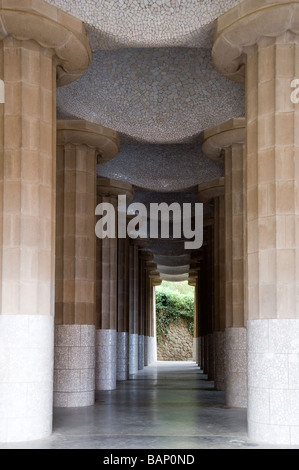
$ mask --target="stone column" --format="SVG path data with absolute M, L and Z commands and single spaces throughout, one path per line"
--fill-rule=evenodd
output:
M 55 349 L 54 372 L 54 407 L 76 407 L 93 405 L 95 392 L 95 297 L 96 263 L 95 211 L 96 203 L 96 171 L 97 159 L 99 155 L 107 161 L 115 156 L 119 150 L 118 139 L 115 132 L 98 125 L 79 120 L 77 121 L 57 121 L 57 186 L 56 209 L 56 285 L 55 308 Z
M 188 280 L 188 285 L 194 287 L 194 323 L 193 346 L 193 359 L 198 365 L 200 368 L 199 347 L 199 320 L 198 316 L 199 312 L 198 303 L 198 288 L 199 284 L 198 279 L 198 274 L 199 268 L 195 269 L 195 265 L 191 262 Z
M 225 372 L 226 402 L 228 407 L 247 408 L 247 340 L 244 293 L 245 280 L 245 254 L 246 238 L 245 229 L 244 170 L 245 118 L 234 119 L 208 130 L 204 132 L 203 152 L 209 157 L 215 160 L 224 161 L 225 167 L 225 232 L 220 237 L 225 244 L 224 274 L 225 280 L 224 286 L 226 290 L 225 295 L 225 302 L 226 306 L 219 330 L 225 332 L 225 338 L 218 338 L 225 343 L 225 356 L 220 346 L 220 357 L 225 358 Z
M 147 306 L 148 304 L 147 319 L 147 329 L 146 333 L 147 343 L 147 365 L 151 365 L 152 363 L 157 361 L 157 354 L 156 336 L 155 307 L 156 309 L 155 301 L 156 303 L 155 294 L 155 286 L 161 285 L 162 281 L 160 280 L 160 276 L 159 272 L 155 271 L 154 273 L 153 271 L 149 273 L 148 292 L 148 299 Z
M 296 131 L 298 125 L 299 107 L 291 101 L 292 80 L 299 77 L 298 53 L 299 3 L 268 0 L 243 2 L 219 19 L 213 53 L 215 63 L 219 70 L 229 78 L 243 80 L 245 68 L 247 120 L 246 171 L 247 273 L 248 319 L 248 418 L 249 438 L 255 441 L 277 444 L 299 445 L 298 420 L 299 386 L 298 363 L 299 314 L 298 307 L 298 210 L 298 145 Z
M 87 39 L 81 22 L 41 0 L 22 2 L 0 2 L 1 34 L 0 77 L 5 83 L 6 103 L 0 105 L 1 133 L 1 162 L 0 193 L 1 208 L 0 253 L 1 276 L 0 339 L 0 402 L 0 442 L 28 441 L 47 437 L 52 430 L 53 379 L 54 329 L 55 251 L 56 145 L 56 86 L 69 83 L 84 72 L 90 62 L 91 54 Z M 57 80 L 57 66 L 59 71 Z
M 134 244 L 134 240 L 131 240 L 130 247 L 130 274 L 129 272 L 130 279 L 129 302 L 129 371 L 129 375 L 134 375 L 138 373 L 138 368 L 139 324 L 139 278 L 138 274 L 139 269 L 138 246 Z
M 115 231 L 114 236 L 106 237 L 102 239 L 97 238 L 97 271 L 96 294 L 96 390 L 112 390 L 116 388 L 117 339 L 117 253 L 118 241 L 117 222 L 118 196 L 127 196 L 127 202 L 132 200 L 134 196 L 133 190 L 130 184 L 103 178 L 97 178 L 97 187 L 98 203 L 111 204 L 108 207 L 114 208 L 114 214 L 111 221 L 114 225 Z
M 213 251 L 213 240 L 214 234 L 212 225 L 206 225 L 206 227 L 204 222 L 204 243 L 201 249 L 202 254 L 202 258 L 200 262 L 199 279 L 199 290 L 200 288 L 199 298 L 200 302 L 199 307 L 199 312 L 200 318 L 199 318 L 201 342 L 201 355 L 202 369 L 205 374 L 211 375 L 209 359 L 210 359 L 209 348 L 209 339 L 213 329 L 214 294 L 214 289 L 213 284 L 214 280 Z
M 149 361 L 150 366 L 153 363 L 157 362 L 157 344 L 156 323 L 156 287 L 160 286 L 162 283 L 162 281 L 159 274 L 152 279 L 153 293 L 153 315 L 152 334 L 150 340 L 151 344 L 149 357 Z
M 210 227 L 210 232 L 209 236 L 214 240 L 211 249 L 213 254 L 210 253 L 207 270 L 209 268 L 209 263 L 213 265 L 212 287 L 211 285 L 213 302 L 212 303 L 211 317 L 209 328 L 209 333 L 205 339 L 205 356 L 208 356 L 208 372 L 210 380 L 214 380 L 216 390 L 224 391 L 224 354 L 225 308 L 225 264 L 224 229 L 225 215 L 224 192 L 224 178 L 221 178 L 205 183 L 199 186 L 199 201 L 207 204 L 213 202 L 214 208 L 214 225 Z M 205 272 L 202 272 L 203 276 L 205 276 Z M 214 231 L 212 236 L 211 231 Z
M 139 310 L 138 327 L 139 331 L 138 344 L 138 369 L 143 370 L 148 361 L 147 356 L 147 339 L 145 333 L 146 324 L 147 296 L 146 260 L 142 256 L 139 252 L 139 268 L 138 272 L 139 276 Z
M 150 364 L 150 358 L 152 345 L 153 325 L 153 290 L 152 279 L 158 275 L 157 271 L 157 264 L 150 262 L 146 262 L 145 281 L 145 326 L 144 330 L 145 346 L 145 358 L 144 365 L 147 366 Z
M 117 324 L 117 380 L 122 381 L 129 379 L 129 289 L 130 285 L 129 272 L 129 258 L 130 242 L 128 236 L 127 238 L 118 240 L 118 301 Z

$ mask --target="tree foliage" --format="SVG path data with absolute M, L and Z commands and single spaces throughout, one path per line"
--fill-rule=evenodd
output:
M 191 290 L 189 294 L 183 294 L 176 290 L 171 289 L 163 284 L 160 288 L 156 290 L 156 304 L 157 326 L 157 338 L 158 342 L 162 341 L 165 339 L 169 339 L 169 330 L 171 322 L 175 322 L 182 319 L 187 321 L 189 331 L 193 334 L 194 328 L 194 295 Z

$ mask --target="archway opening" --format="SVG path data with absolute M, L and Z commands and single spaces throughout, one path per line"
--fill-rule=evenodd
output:
M 160 287 L 156 287 L 156 324 L 157 346 L 157 357 L 158 361 L 194 361 L 194 323 L 195 293 L 195 288 L 189 285 L 188 281 L 178 282 L 163 281 Z

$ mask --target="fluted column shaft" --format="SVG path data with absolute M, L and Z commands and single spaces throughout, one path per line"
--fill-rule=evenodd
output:
M 96 293 L 96 390 L 112 390 L 116 388 L 117 354 L 117 326 L 118 284 L 117 280 L 118 276 L 118 196 L 126 196 L 129 203 L 134 195 L 132 187 L 130 184 L 103 178 L 97 178 L 97 188 L 98 204 L 109 204 L 111 213 L 112 223 L 114 226 L 114 236 L 107 236 L 104 238 L 97 238 L 97 270 Z
M 138 366 L 139 322 L 139 265 L 138 250 L 139 250 L 137 245 L 131 244 L 130 247 L 130 284 L 129 307 L 129 330 L 130 334 L 129 341 L 129 374 L 132 375 L 136 374 L 139 371 Z
M 299 399 L 298 362 L 299 313 L 298 294 L 298 255 L 299 251 L 298 222 L 298 140 L 296 135 L 299 119 L 299 108 L 291 99 L 293 79 L 299 77 L 299 47 L 298 43 L 299 13 L 299 2 L 270 1 L 263 0 L 259 2 L 249 1 L 236 7 L 219 19 L 213 51 L 214 61 L 219 70 L 229 78 L 243 80 L 245 69 L 247 119 L 246 172 L 247 277 L 248 335 L 248 421 L 249 435 L 252 440 L 277 444 L 299 444 L 297 403 Z
M 222 316 L 216 315 L 220 322 L 216 320 L 216 329 L 222 332 L 222 338 L 219 334 L 219 351 L 217 355 L 222 363 L 221 368 L 225 376 L 226 404 L 231 407 L 247 407 L 247 378 L 245 298 L 244 294 L 246 273 L 245 266 L 245 255 L 246 239 L 245 224 L 246 218 L 244 188 L 245 181 L 244 160 L 245 128 L 246 124 L 243 118 L 234 118 L 211 129 L 205 131 L 204 136 L 203 150 L 206 155 L 215 160 L 225 161 L 225 189 L 224 194 L 225 208 L 221 208 L 225 216 L 225 224 L 220 233 L 217 227 L 217 219 L 215 215 L 215 228 L 219 233 L 217 246 L 224 242 L 225 248 L 221 263 L 222 277 L 221 285 L 225 290 L 224 295 L 220 296 L 223 304 L 221 308 Z
M 130 285 L 129 272 L 129 256 L 130 244 L 128 236 L 127 238 L 118 240 L 118 291 L 117 334 L 117 380 L 128 380 L 129 376 L 129 289 Z
M 245 282 L 246 278 L 245 261 L 246 257 L 245 252 L 246 242 L 245 223 L 246 211 L 245 207 L 244 186 L 244 144 L 233 144 L 225 153 L 225 174 L 226 182 L 225 189 L 226 211 L 226 323 L 226 401 L 229 407 L 247 408 L 247 340 L 245 309 Z
M 0 311 L 0 367 L 1 371 L 0 386 L 1 403 L 0 412 L 0 442 L 27 441 L 47 437 L 52 429 L 54 329 L 55 255 L 56 136 L 56 86 L 61 84 L 59 77 L 57 83 L 56 66 L 60 66 L 66 84 L 75 79 L 72 74 L 75 68 L 79 77 L 90 63 L 90 51 L 81 22 L 42 1 L 37 0 L 33 2 L 1 2 L 0 11 L 1 32 L 0 51 L 0 75 L 5 87 L 5 103 L 0 105 L 0 146 L 1 160 L 0 183 L 0 264 L 1 268 Z
M 96 252 L 95 221 L 94 209 L 96 205 L 96 160 L 97 150 L 87 145 L 70 144 L 71 139 L 65 138 L 64 133 L 70 123 L 61 122 L 58 131 L 57 164 L 56 245 L 56 286 L 55 309 L 55 343 L 54 406 L 63 407 L 69 407 L 88 406 L 94 403 L 95 378 L 94 374 L 95 364 L 95 294 Z
M 213 331 L 214 351 L 215 373 L 214 379 L 216 391 L 225 391 L 225 341 L 224 337 L 225 333 L 225 297 L 226 299 L 225 284 L 226 277 L 225 268 L 225 255 L 226 251 L 225 242 L 225 217 L 226 213 L 225 206 L 225 200 L 224 196 L 220 196 L 214 199 L 214 313 Z

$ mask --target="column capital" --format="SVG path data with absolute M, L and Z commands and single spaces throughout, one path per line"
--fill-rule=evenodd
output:
M 68 84 L 79 78 L 85 71 L 89 65 L 92 59 L 92 53 L 82 21 L 66 13 L 54 6 L 49 4 L 43 0 L 26 0 L 21 2 L 18 0 L 1 0 L 0 5 L 0 41 L 9 36 L 21 41 L 35 40 L 41 47 L 51 49 L 56 57 L 57 68 L 57 87 Z
M 150 240 L 147 238 L 137 238 L 133 239 L 134 238 L 130 239 L 132 244 L 136 246 L 138 246 L 139 249 L 142 250 L 146 248 L 148 248 L 149 244 L 150 244 Z M 131 217 L 133 218 L 137 217 L 135 216 Z
M 157 271 L 157 266 L 158 268 L 157 264 L 151 261 L 147 261 L 145 267 L 145 268 L 148 273 L 155 272 Z
M 97 153 L 97 163 L 103 163 L 114 158 L 120 150 L 120 145 L 117 133 L 115 131 L 100 125 L 83 120 L 59 120 L 57 123 L 57 145 L 64 145 L 68 144 L 79 145 L 86 145 L 95 149 Z
M 203 203 L 207 203 L 211 201 L 213 199 L 224 195 L 224 177 L 222 177 L 211 181 L 203 183 L 198 186 L 198 195 L 199 201 Z
M 113 197 L 117 198 L 118 196 L 122 195 L 127 197 L 127 203 L 132 201 L 134 199 L 135 193 L 133 188 L 131 184 L 124 182 L 108 178 L 98 177 L 97 180 L 97 195 L 101 197 Z
M 157 287 L 162 285 L 162 278 L 161 280 L 159 276 L 154 277 L 156 278 L 151 279 L 151 282 L 153 287 Z
M 154 258 L 154 254 L 152 252 L 144 250 L 140 250 L 139 253 L 140 260 L 141 259 L 145 261 L 152 261 Z M 132 242 L 134 242 L 137 240 L 132 240 Z
M 214 63 L 217 69 L 225 76 L 232 80 L 239 82 L 244 82 L 244 67 L 246 60 L 246 54 L 255 46 L 259 44 L 261 40 L 265 40 L 271 43 L 287 32 L 298 36 L 299 30 L 299 6 L 298 1 L 282 0 L 245 0 L 218 18 L 217 22 L 215 38 L 212 54 Z
M 234 144 L 245 144 L 246 134 L 246 118 L 234 118 L 214 127 L 209 129 L 205 130 L 203 140 L 202 150 L 205 155 L 210 158 L 214 160 L 223 161 L 223 151 L 230 147 Z

